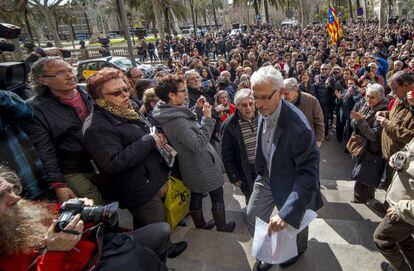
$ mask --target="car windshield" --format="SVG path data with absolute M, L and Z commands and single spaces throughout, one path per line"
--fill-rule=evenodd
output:
M 130 60 L 126 58 L 124 59 L 119 59 L 114 61 L 113 63 L 118 66 L 125 70 L 133 66 L 132 65 L 132 64 Z

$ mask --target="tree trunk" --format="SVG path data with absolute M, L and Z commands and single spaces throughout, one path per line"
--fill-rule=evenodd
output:
M 71 30 L 71 34 L 72 38 L 71 38 L 73 49 L 76 49 L 74 41 L 76 38 L 76 36 L 74 28 L 72 22 L 69 23 Z
M 56 31 L 59 37 L 60 37 L 59 28 L 58 15 L 57 17 L 56 9 L 53 10 L 53 14 L 55 21 L 55 23 Z
M 197 36 L 197 30 L 195 18 L 194 11 L 194 3 L 193 1 L 195 0 L 189 0 L 190 6 L 191 14 L 193 25 L 194 33 L 193 33 L 196 38 Z
M 204 27 L 207 27 L 207 13 L 205 10 L 202 15 L 203 15 L 204 23 Z
M 154 12 L 155 17 L 155 21 L 159 32 L 159 36 L 161 40 L 163 40 L 165 39 L 165 35 L 163 26 L 161 20 L 161 9 L 160 0 L 152 0 Z
M 214 4 L 214 0 L 212 0 L 212 8 L 214 20 L 216 30 L 217 28 L 218 30 L 218 24 L 217 20 L 216 11 Z
M 264 9 L 265 13 L 265 19 L 266 23 L 270 23 L 269 13 L 268 8 L 268 0 L 263 0 Z
M 368 13 L 367 0 L 364 0 L 364 13 L 365 17 L 364 15 L 365 21 L 368 19 Z
M 348 0 L 349 7 L 350 13 L 350 18 L 353 19 L 354 19 L 353 10 L 352 1 L 350 0 Z
M 254 0 L 253 2 L 255 13 L 256 19 L 256 21 L 259 14 L 260 16 L 259 9 L 259 8 L 257 0 Z
M 91 38 L 91 33 L 92 35 L 91 31 L 88 17 L 86 11 L 84 11 L 85 22 L 86 22 L 88 33 L 88 37 Z
M 39 7 L 39 10 L 42 14 L 45 17 L 48 29 L 49 30 L 51 35 L 53 36 L 56 48 L 57 47 L 63 47 L 58 34 L 56 30 L 55 26 L 50 15 L 51 14 L 53 14 L 53 12 L 47 8 L 43 9 L 44 8 Z
M 385 28 L 386 22 L 386 11 L 387 13 L 386 4 L 386 0 L 382 0 L 380 1 L 380 5 L 379 22 L 379 28 L 381 29 Z
M 166 6 L 164 9 L 164 19 L 167 32 L 168 36 L 172 37 L 171 36 L 170 20 L 169 18 L 169 10 Z
M 389 20 L 392 16 L 392 0 L 388 0 L 388 18 Z
M 27 30 L 28 35 L 30 40 L 33 45 L 34 43 L 34 41 L 33 34 L 31 26 L 28 15 L 28 11 L 27 7 L 25 7 L 24 12 L 24 17 L 25 23 Z
M 304 10 L 304 0 L 301 0 L 299 1 L 300 5 L 300 10 L 301 22 L 302 26 L 305 26 Z

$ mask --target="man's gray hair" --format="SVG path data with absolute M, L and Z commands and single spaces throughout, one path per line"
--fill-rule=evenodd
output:
M 373 83 L 375 84 L 369 84 L 367 87 L 366 92 L 367 94 L 370 93 L 377 97 L 379 100 L 383 100 L 385 97 L 385 91 L 383 86 L 377 83 Z
M 31 68 L 30 74 L 29 76 L 30 80 L 30 84 L 33 91 L 39 95 L 43 95 L 43 94 L 50 89 L 46 86 L 38 82 L 38 78 L 44 76 L 45 74 L 45 68 L 53 65 L 60 62 L 68 63 L 61 57 L 54 57 L 48 56 L 42 58 L 35 62 Z
M 254 98 L 251 89 L 247 88 L 243 88 L 243 89 L 238 90 L 236 94 L 235 95 L 234 99 L 234 103 L 236 106 L 237 107 L 241 101 L 247 98 L 254 100 Z
M 285 89 L 285 90 L 290 91 L 298 91 L 299 87 L 298 80 L 297 82 L 296 78 L 288 78 L 283 81 Z
M 267 65 L 269 66 L 264 66 L 262 67 L 258 70 L 253 73 L 250 80 L 251 80 L 251 85 L 253 86 L 257 84 L 271 83 L 272 85 L 272 89 L 274 90 L 278 90 L 282 88 L 283 86 L 283 78 L 281 73 L 271 65 Z
M 193 69 L 186 71 L 184 74 L 184 78 L 186 82 L 187 82 L 190 75 L 194 73 L 199 74 L 195 69 Z

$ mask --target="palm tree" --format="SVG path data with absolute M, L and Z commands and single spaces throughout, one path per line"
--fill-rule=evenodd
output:
M 57 47 L 62 47 L 62 44 L 60 40 L 59 36 L 55 27 L 52 18 L 53 18 L 54 10 L 64 1 L 62 0 L 56 0 L 52 1 L 48 0 L 43 0 L 43 3 L 39 0 L 28 0 L 28 2 L 29 6 L 34 8 L 38 10 L 41 14 L 45 20 L 48 30 L 52 36 Z
M 249 6 L 253 5 L 255 11 L 255 15 L 257 19 L 259 15 L 260 17 L 259 8 L 259 1 L 261 0 L 234 0 L 233 2 L 234 6 L 238 7 L 239 6 Z
M 224 6 L 224 4 L 222 0 L 199 0 L 198 5 L 199 8 L 200 6 L 200 9 L 205 11 L 203 15 L 207 15 L 207 11 L 210 10 L 213 14 L 214 21 L 215 25 L 216 28 L 218 24 L 216 12 L 216 9 L 222 9 Z
M 165 37 L 163 24 L 162 23 L 162 17 L 164 17 L 165 28 L 167 29 L 167 33 L 170 34 L 171 30 L 171 23 L 174 18 L 180 21 L 185 20 L 188 16 L 188 9 L 181 0 L 126 0 L 129 7 L 134 9 L 139 10 L 142 15 L 142 20 L 147 24 L 155 24 L 158 31 L 162 40 Z

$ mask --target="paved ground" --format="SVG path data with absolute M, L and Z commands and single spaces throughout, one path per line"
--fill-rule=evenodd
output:
M 381 254 L 377 252 L 372 239 L 373 232 L 381 218 L 365 205 L 351 203 L 353 195 L 353 182 L 349 180 L 353 164 L 349 156 L 344 153 L 344 147 L 335 141 L 332 134 L 331 141 L 325 142 L 321 148 L 320 175 L 322 193 L 326 204 L 318 213 L 318 218 L 310 224 L 309 248 L 295 265 L 283 270 L 318 270 L 329 271 L 380 270 L 379 265 L 384 259 Z M 234 233 L 222 233 L 215 230 L 210 231 L 195 229 L 189 216 L 185 220 L 187 227 L 177 227 L 171 236 L 173 241 L 188 240 L 188 248 L 180 257 L 168 260 L 168 266 L 176 270 L 207 271 L 253 270 L 256 261 L 251 255 L 251 248 L 252 240 L 246 228 L 245 215 L 245 202 L 241 192 L 227 182 L 224 187 L 227 217 L 236 221 L 237 225 Z M 204 213 L 207 219 L 212 219 L 210 209 L 211 205 L 209 199 L 205 198 L 203 204 Z M 131 225 L 130 216 L 124 213 L 121 217 L 124 225 Z M 383 200 L 385 192 L 377 191 L 377 200 Z M 282 270 L 280 267 L 275 266 L 272 270 Z

